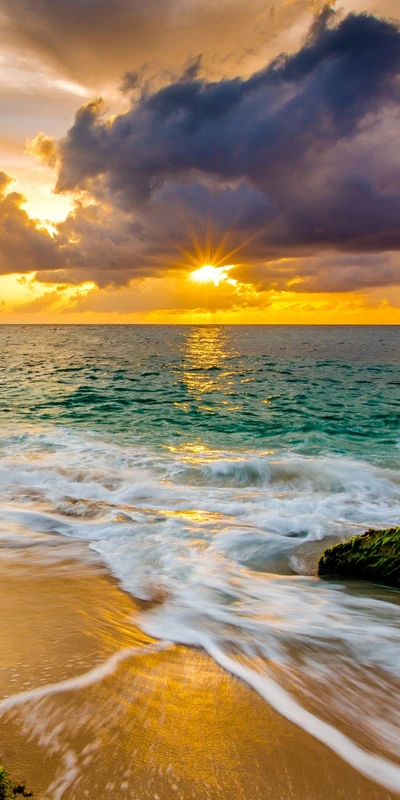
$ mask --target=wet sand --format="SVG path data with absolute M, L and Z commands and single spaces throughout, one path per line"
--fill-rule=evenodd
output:
M 175 646 L 163 651 L 134 625 L 138 608 L 82 544 L 55 537 L 39 537 L 30 547 L 0 550 L 2 627 L 1 634 L 0 699 L 89 674 L 84 682 L 62 684 L 49 694 L 46 690 L 0 711 L 0 759 L 17 780 L 24 780 L 38 799 L 127 798 L 138 800 L 205 800 L 340 800 L 391 800 L 397 796 L 364 778 L 324 746 L 278 715 L 252 690 L 226 673 L 201 651 Z M 114 664 L 110 658 L 126 648 L 135 648 Z M 108 671 L 90 672 L 102 663 L 110 666 Z

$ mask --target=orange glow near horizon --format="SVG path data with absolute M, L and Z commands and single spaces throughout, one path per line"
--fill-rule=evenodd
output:
M 333 324 L 400 324 L 400 288 L 396 286 L 373 287 L 350 292 L 308 292 L 301 276 L 296 271 L 293 257 L 287 256 L 276 260 L 270 284 L 252 283 L 252 269 L 246 270 L 246 260 L 229 263 L 248 242 L 243 242 L 235 247 L 230 239 L 233 233 L 234 219 L 219 241 L 213 229 L 211 212 L 207 223 L 203 241 L 199 240 L 190 222 L 182 211 L 182 227 L 186 229 L 187 249 L 176 243 L 172 246 L 184 257 L 177 261 L 169 255 L 162 270 L 158 263 L 156 275 L 135 278 L 123 285 L 111 283 L 100 287 L 93 281 L 49 283 L 40 281 L 40 272 L 0 275 L 0 324 L 38 323 L 51 324 L 168 324 L 204 325 Z M 40 171 L 36 183 L 32 182 L 30 174 L 21 170 L 6 192 L 22 191 L 26 198 L 21 204 L 31 218 L 36 217 L 36 225 L 47 229 L 51 235 L 55 235 L 57 222 L 63 220 L 73 206 L 73 197 L 52 195 L 50 174 Z M 282 275 L 279 285 L 276 277 L 281 271 Z
M 36 280 L 35 272 L 24 274 L 10 274 L 0 276 L 0 322 L 13 322 L 13 317 L 20 314 L 26 316 L 25 322 L 47 321 L 43 319 L 37 320 L 37 317 L 46 317 L 49 312 L 55 315 L 60 315 L 72 307 L 81 298 L 85 297 L 96 285 L 92 282 L 88 281 L 78 285 L 51 283 L 42 283 Z M 63 321 L 62 316 L 58 320 Z
M 139 281 L 133 281 L 129 286 L 100 288 L 90 281 L 75 285 L 41 283 L 32 274 L 0 276 L 0 323 L 95 324 L 173 324 L 205 325 L 242 324 L 400 324 L 400 290 L 393 286 L 384 292 L 376 288 L 365 292 L 329 293 L 303 293 L 282 290 L 260 291 L 255 286 L 239 283 L 232 285 L 223 279 L 214 289 L 213 282 L 193 279 L 193 273 L 149 277 Z M 205 294 L 198 290 L 204 286 Z

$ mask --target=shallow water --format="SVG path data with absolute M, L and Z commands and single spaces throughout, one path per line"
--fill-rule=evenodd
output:
M 151 636 L 205 648 L 222 666 L 249 683 L 281 713 L 325 743 L 356 768 L 390 790 L 400 790 L 399 593 L 385 588 L 320 581 L 314 577 L 317 558 L 327 545 L 373 526 L 400 524 L 400 500 L 400 328 L 168 327 L 1 327 L 0 542 L 30 546 L 41 533 L 55 533 L 88 541 L 133 597 L 162 601 L 141 614 L 139 624 Z

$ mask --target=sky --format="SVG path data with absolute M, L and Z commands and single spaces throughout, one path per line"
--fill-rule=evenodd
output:
M 59 323 L 400 324 L 400 152 L 398 141 L 400 114 L 400 9 L 398 0 L 348 0 L 328 6 L 316 0 L 59 0 L 0 0 L 0 323 Z

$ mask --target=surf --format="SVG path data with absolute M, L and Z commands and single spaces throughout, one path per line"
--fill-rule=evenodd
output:
M 308 456 L 289 451 L 251 452 L 200 448 L 163 449 L 119 444 L 103 436 L 52 427 L 28 432 L 16 445 L 13 436 L 3 438 L 0 468 L 0 536 L 3 543 L 29 547 L 44 535 L 81 539 L 102 559 L 128 593 L 148 603 L 137 620 L 145 632 L 155 638 L 204 648 L 218 663 L 257 690 L 277 711 L 330 747 L 359 771 L 390 789 L 399 788 L 396 737 L 400 730 L 400 709 L 398 697 L 398 609 L 396 593 L 328 583 L 314 579 L 316 559 L 328 543 L 349 537 L 372 524 L 386 526 L 397 520 L 400 497 L 400 473 L 395 469 L 335 454 Z M 354 697 L 363 697 L 363 713 Z

